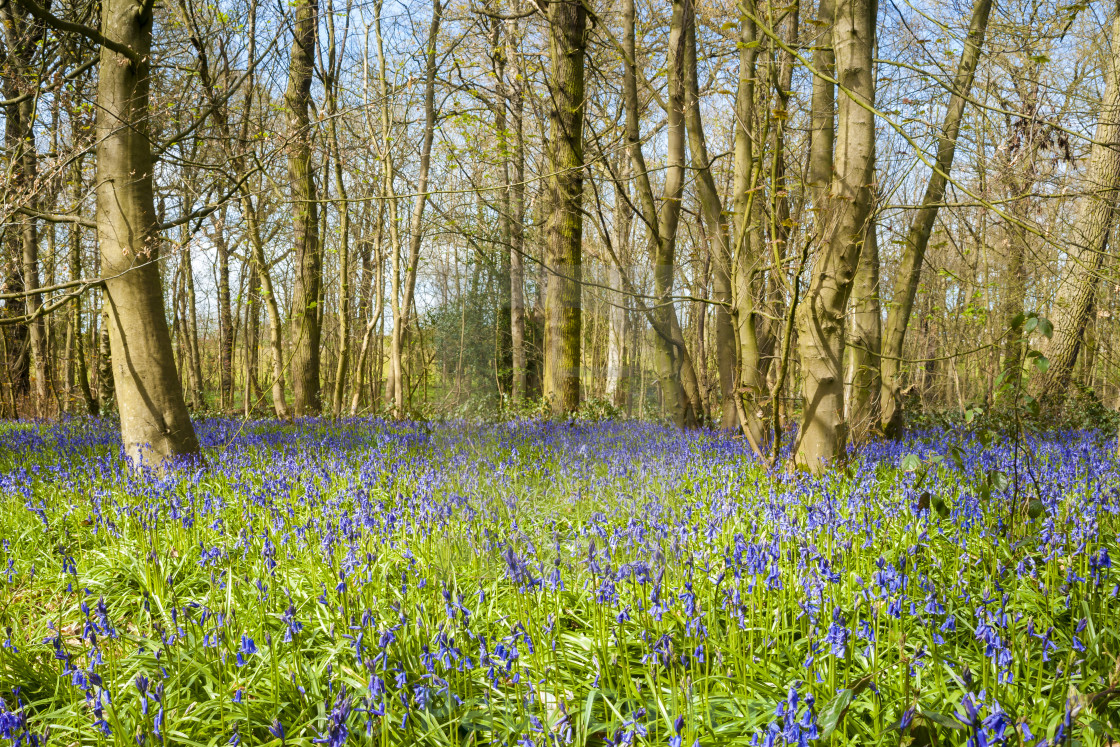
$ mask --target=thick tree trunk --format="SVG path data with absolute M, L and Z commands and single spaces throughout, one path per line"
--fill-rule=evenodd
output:
M 675 248 L 684 184 L 686 136 L 684 116 L 685 85 L 684 72 L 686 45 L 684 27 L 687 17 L 691 22 L 691 5 L 686 2 L 674 2 L 669 41 L 669 95 L 664 196 L 659 210 L 656 205 L 641 144 L 640 115 L 637 90 L 636 13 L 632 0 L 624 4 L 625 36 L 623 42 L 624 63 L 623 100 L 626 116 L 626 134 L 639 207 L 648 230 L 654 289 L 654 308 L 645 308 L 645 313 L 654 331 L 652 342 L 654 364 L 659 375 L 663 409 L 677 426 L 690 426 L 697 422 L 697 409 L 701 404 L 698 380 L 677 317 L 672 297 L 675 271 Z
M 112 378 L 116 389 L 125 453 L 134 463 L 158 467 L 171 457 L 200 454 L 199 444 L 187 411 L 175 366 L 166 318 L 159 269 L 159 242 L 153 196 L 148 103 L 152 25 L 151 11 L 133 0 L 102 0 L 102 34 L 136 53 L 136 62 L 102 46 L 99 72 L 96 147 L 97 164 L 96 185 L 98 233 L 102 274 L 105 279 L 107 324 L 112 352 Z
M 796 450 L 797 463 L 815 472 L 846 459 L 847 431 L 843 399 L 843 369 L 845 312 L 871 209 L 874 165 L 874 115 L 869 109 L 874 104 L 873 53 L 876 25 L 873 0 L 838 0 L 833 33 L 837 79 L 847 92 L 838 101 L 836 135 L 831 192 L 827 207 L 825 240 L 814 262 L 814 271 L 803 303 L 799 308 L 799 345 L 802 364 L 804 408 Z
M 298 0 L 294 10 L 294 37 L 291 49 L 288 86 L 285 96 L 288 130 L 288 176 L 293 215 L 293 237 L 296 265 L 292 312 L 292 367 L 293 412 L 297 416 L 318 414 L 321 408 L 320 391 L 321 331 L 319 306 L 322 278 L 322 257 L 319 233 L 318 203 L 312 160 L 312 135 L 309 112 L 316 45 L 318 14 L 318 0 Z
M 550 182 L 550 213 L 547 226 L 546 263 L 548 271 L 545 297 L 544 394 L 554 414 L 564 414 L 576 411 L 580 402 L 580 366 L 582 250 L 583 135 L 585 104 L 584 61 L 586 46 L 586 6 L 579 0 L 553 0 L 548 6 L 550 61 L 550 123 L 549 158 L 552 175 Z
M 1053 337 L 1043 351 L 1050 364 L 1040 386 L 1040 397 L 1052 400 L 1060 397 L 1068 386 L 1093 313 L 1099 280 L 1107 258 L 1106 247 L 1116 218 L 1120 193 L 1120 18 L 1116 18 L 1112 28 L 1112 54 L 1106 74 L 1106 86 L 1091 152 L 1086 188 L 1080 202 L 1078 218 L 1074 225 L 1068 260 L 1052 311 Z
M 902 431 L 902 388 L 901 369 L 903 345 L 919 283 L 926 250 L 939 207 L 943 200 L 954 157 L 966 100 L 972 87 L 993 0 L 975 0 L 970 26 L 954 80 L 954 91 L 949 101 L 941 127 L 936 158 L 920 209 L 914 215 L 906 239 L 902 259 L 896 272 L 892 298 L 883 332 L 881 372 L 880 417 L 884 433 L 897 437 Z
M 673 423 L 681 427 L 695 423 L 695 402 L 691 402 L 685 393 L 682 372 L 683 337 L 679 340 L 671 333 L 677 312 L 672 298 L 675 274 L 675 250 L 684 186 L 686 136 L 684 118 L 685 81 L 684 76 L 686 1 L 674 0 L 669 36 L 667 134 L 665 182 L 665 191 L 658 217 L 655 242 L 651 242 L 655 307 L 651 312 L 655 320 L 654 357 L 660 377 L 665 409 Z M 639 142 L 632 127 L 630 134 L 632 148 Z M 633 111 L 635 126 L 638 120 L 636 107 Z M 675 344 L 682 344 L 679 352 Z

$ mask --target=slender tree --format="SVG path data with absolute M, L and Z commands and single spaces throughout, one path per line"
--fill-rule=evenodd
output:
M 912 312 L 927 248 L 937 214 L 942 203 L 955 155 L 966 103 L 971 91 L 992 5 L 992 0 L 976 0 L 973 8 L 969 29 L 954 78 L 953 87 L 940 130 L 937 153 L 921 205 L 914 215 L 906 238 L 903 256 L 895 275 L 894 289 L 882 333 L 880 414 L 883 430 L 888 434 L 899 435 L 902 424 L 902 391 L 901 368 L 904 340 Z
M 320 412 L 320 375 L 321 345 L 320 304 L 322 277 L 322 252 L 319 233 L 318 202 L 313 163 L 310 107 L 318 22 L 318 0 L 298 0 L 294 7 L 293 38 L 290 57 L 288 85 L 285 98 L 287 120 L 289 193 L 292 204 L 293 230 L 296 270 L 292 311 L 292 385 L 294 414 L 299 416 Z

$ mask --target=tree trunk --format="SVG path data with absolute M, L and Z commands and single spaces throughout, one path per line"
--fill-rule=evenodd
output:
M 219 371 L 220 405 L 223 410 L 232 407 L 234 395 L 233 364 L 234 332 L 234 319 L 230 287 L 229 250 L 226 235 L 226 210 L 222 209 L 213 239 L 218 259 L 218 289 L 219 345 Z
M 628 316 L 629 298 L 622 294 L 624 265 L 630 260 L 630 240 L 633 217 L 630 202 L 628 186 L 631 176 L 630 160 L 623 156 L 619 167 L 620 177 L 616 185 L 615 214 L 615 244 L 618 248 L 617 254 L 619 262 L 609 265 L 608 285 L 619 292 L 610 294 L 611 305 L 608 309 L 608 341 L 605 395 L 617 407 L 621 407 L 625 399 L 627 388 L 628 371 L 627 358 Z
M 550 60 L 549 159 L 552 175 L 550 181 L 550 213 L 547 226 L 546 263 L 548 271 L 545 298 L 544 395 L 555 415 L 576 411 L 580 402 L 580 365 L 582 252 L 583 137 L 585 104 L 584 62 L 586 47 L 586 7 L 581 0 L 552 0 L 548 7 Z
M 329 121 L 328 131 L 333 159 L 333 170 L 335 186 L 338 193 L 339 237 L 338 261 L 339 281 L 338 319 L 339 327 L 339 350 L 332 394 L 332 414 L 338 418 L 343 412 L 347 376 L 350 360 L 351 274 L 350 241 L 350 207 L 343 172 L 342 153 L 338 132 L 338 118 L 337 91 L 341 51 L 336 42 L 334 12 L 329 12 L 327 18 L 329 46 L 328 81 L 325 85 L 327 92 L 327 113 Z
M 673 422 L 680 427 L 694 425 L 697 420 L 696 408 L 700 406 L 699 386 L 691 358 L 680 329 L 672 296 L 675 271 L 675 248 L 684 183 L 686 137 L 684 117 L 685 82 L 684 77 L 685 40 L 684 25 L 692 19 L 691 3 L 674 2 L 669 43 L 670 60 L 668 117 L 664 198 L 658 211 L 641 145 L 640 116 L 637 91 L 636 16 L 633 0 L 624 3 L 624 22 L 626 33 L 623 42 L 624 63 L 623 102 L 626 114 L 626 133 L 639 206 L 649 233 L 649 244 L 654 282 L 654 307 L 643 309 L 655 333 L 652 339 L 654 360 L 658 373 L 664 408 Z
M 902 259 L 898 268 L 883 334 L 881 375 L 880 417 L 884 432 L 897 438 L 902 432 L 901 369 L 903 345 L 919 283 L 926 250 L 939 207 L 943 200 L 954 157 L 966 100 L 972 87 L 993 0 L 975 0 L 969 30 L 954 79 L 954 90 L 945 112 L 938 143 L 937 155 L 920 210 L 915 213 L 906 238 Z
M 114 408 L 115 400 L 115 392 L 112 363 L 112 347 L 109 332 L 109 304 L 108 297 L 104 296 L 102 306 L 100 328 L 97 335 L 98 341 L 98 405 L 100 414 L 104 416 L 110 413 Z
M 166 318 L 159 269 L 159 240 L 153 197 L 148 101 L 152 31 L 151 10 L 131 0 L 103 0 L 101 33 L 136 53 L 134 62 L 102 46 L 99 71 L 96 144 L 97 168 L 96 179 L 97 219 L 102 275 L 105 279 L 107 324 L 111 348 L 112 378 L 116 389 L 125 454 L 137 464 L 158 467 L 171 457 L 200 454 L 199 444 L 189 417 L 175 366 Z
M 734 349 L 737 354 L 737 368 L 730 403 L 735 412 L 733 416 L 725 410 L 722 423 L 727 426 L 745 427 L 758 444 L 762 442 L 763 430 L 758 403 L 765 385 L 759 330 L 759 313 L 755 286 L 765 258 L 765 242 L 753 220 L 759 155 L 754 147 L 758 129 L 754 124 L 757 56 L 760 46 L 754 21 L 745 12 L 740 15 L 739 68 L 735 108 L 733 194 L 735 241 L 728 260 L 731 269 L 732 319 L 736 336 Z M 831 14 L 830 0 L 822 0 L 821 14 Z M 738 406 L 745 393 L 748 398 L 745 407 Z M 753 10 L 755 6 L 754 0 L 748 0 L 747 8 Z M 746 423 L 740 423 L 740 409 L 746 418 Z
M 1106 247 L 1115 221 L 1120 191 L 1120 18 L 1116 18 L 1112 28 L 1112 55 L 1105 73 L 1106 86 L 1091 152 L 1086 189 L 1081 199 L 1078 217 L 1073 229 L 1072 244 L 1052 312 L 1053 337 L 1043 350 L 1050 364 L 1040 385 L 1040 397 L 1052 400 L 1060 397 L 1068 386 L 1093 313 L 1098 285 L 1107 258 Z
M 260 321 L 260 297 L 261 289 L 260 276 L 251 257 L 245 264 L 243 272 L 247 273 L 248 279 L 246 294 L 244 326 L 244 343 L 245 355 L 244 359 L 243 410 L 245 417 L 250 417 L 256 409 L 261 394 L 258 369 L 259 365 Z
M 85 411 L 92 416 L 97 414 L 98 408 L 96 399 L 91 391 L 84 348 L 84 337 L 82 327 L 82 306 L 83 296 L 78 296 L 72 303 L 69 320 L 68 351 L 72 356 L 67 368 L 68 397 L 70 393 L 68 385 L 77 384 Z M 73 225 L 70 230 L 70 276 L 72 280 L 82 277 L 81 250 L 81 226 Z M 75 190 L 80 192 L 80 166 L 75 166 Z M 81 163 L 78 158 L 75 163 Z
M 351 417 L 357 415 L 361 402 L 365 385 L 366 365 L 372 336 L 379 326 L 383 326 L 384 310 L 384 264 L 382 250 L 384 221 L 383 210 L 379 207 L 377 214 L 377 225 L 374 249 L 376 272 L 372 296 L 375 300 L 375 308 L 366 325 L 356 365 L 357 380 L 351 401 L 350 412 Z M 379 371 L 378 382 L 380 381 L 380 364 L 377 371 Z M 378 359 L 382 356 L 378 347 Z M 377 401 L 376 391 L 372 399 Z
M 879 287 L 880 283 L 880 260 L 877 238 L 877 226 L 874 217 L 869 217 L 852 289 L 850 324 L 851 344 L 847 346 L 847 377 L 848 419 L 853 440 L 859 443 L 877 428 L 880 388 L 881 317 Z
M 9 159 L 8 166 L 12 188 L 6 200 L 34 209 L 38 207 L 40 185 L 36 184 L 38 168 L 34 129 L 38 96 L 13 96 L 30 88 L 37 73 L 35 58 L 42 39 L 42 27 L 24 12 L 18 3 L 6 3 L 0 9 L 5 45 L 4 92 L 17 100 L 5 106 L 5 125 Z M 14 263 L 22 277 L 23 313 L 33 318 L 41 304 L 39 262 L 39 235 L 35 217 L 19 213 L 14 218 L 17 237 L 18 254 Z M 26 325 L 29 345 L 32 413 L 37 417 L 46 417 L 51 396 L 49 361 L 46 320 L 40 316 L 28 321 Z
M 394 324 L 390 345 L 390 369 L 388 386 L 395 416 L 404 416 L 408 386 L 403 360 L 414 296 L 423 231 L 423 216 L 428 198 L 427 192 L 431 152 L 435 128 L 435 85 L 437 58 L 437 43 L 442 14 L 440 1 L 433 2 L 432 18 L 426 50 L 424 106 L 425 122 L 420 151 L 416 194 L 410 219 L 408 262 L 403 283 L 403 295 L 400 290 L 400 237 L 394 238 Z M 381 49 L 380 15 L 377 16 L 379 55 L 382 60 L 382 89 L 384 94 L 387 85 L 383 53 Z M 385 157 L 391 161 L 388 149 L 387 117 L 385 123 Z M 395 207 L 390 216 L 391 234 L 396 231 Z
M 868 109 L 874 105 L 873 53 L 876 25 L 873 0 L 837 0 L 833 34 L 837 79 L 847 92 L 839 100 L 831 192 L 827 210 L 825 240 L 817 256 L 803 304 L 799 308 L 799 345 L 802 364 L 804 408 L 796 449 L 797 463 L 815 472 L 846 459 L 847 432 L 843 399 L 844 320 L 846 307 L 870 215 L 874 166 L 874 114 Z
M 183 324 L 183 331 L 185 338 L 185 356 L 190 384 L 190 401 L 195 411 L 206 408 L 204 382 L 202 370 L 197 321 L 197 300 L 194 283 L 192 255 L 185 225 L 182 255 L 183 301 L 184 305 Z
M 496 96 L 493 107 L 498 147 L 502 159 L 496 178 L 501 186 L 497 203 L 499 233 L 497 259 L 498 305 L 495 333 L 495 376 L 500 398 L 504 400 L 511 397 L 513 384 L 512 316 L 512 273 L 511 269 L 512 241 L 512 210 L 511 177 L 513 154 L 510 146 L 507 122 L 507 110 L 510 100 L 506 78 L 507 52 L 502 32 L 504 21 L 491 16 L 490 44 L 491 63 L 495 78 Z
M 713 293 L 716 304 L 715 313 L 716 352 L 721 394 L 721 426 L 725 429 L 735 428 L 738 420 L 737 409 L 734 404 L 736 371 L 735 333 L 730 306 L 732 300 L 728 224 L 712 172 L 700 110 L 695 23 L 686 23 L 685 38 L 684 78 L 686 87 L 685 123 L 687 129 L 692 166 L 697 178 L 697 188 L 712 251 Z
M 684 187 L 685 153 L 685 137 L 684 108 L 685 86 L 683 73 L 686 41 L 684 31 L 686 20 L 686 1 L 674 0 L 669 38 L 668 65 L 668 93 L 665 192 L 658 215 L 656 241 L 651 242 L 655 307 L 652 313 L 657 321 L 654 354 L 660 377 L 665 407 L 671 420 L 680 427 L 695 423 L 693 408 L 699 403 L 689 402 L 683 388 L 681 354 L 675 348 L 674 336 L 665 332 L 671 330 L 675 319 L 675 306 L 672 299 L 675 271 L 675 248 Z M 640 141 L 633 128 L 630 133 L 632 147 Z M 633 112 L 636 126 L 637 108 Z
M 525 305 L 524 295 L 525 199 L 524 84 L 520 50 L 521 39 L 520 30 L 516 21 L 512 21 L 513 33 L 507 33 L 507 39 L 513 52 L 512 79 L 509 89 L 509 102 L 514 140 L 512 161 L 510 257 L 510 303 L 512 384 L 511 389 L 513 402 L 523 401 L 526 396 Z M 515 12 L 520 10 L 520 3 L 515 3 Z
M 294 36 L 291 50 L 288 85 L 285 95 L 288 131 L 288 176 L 293 215 L 293 237 L 296 265 L 292 312 L 292 371 L 293 410 L 296 417 L 320 413 L 320 342 L 321 334 L 319 306 L 322 278 L 322 258 L 319 233 L 318 206 L 311 147 L 312 134 L 309 111 L 317 35 L 318 0 L 298 0 L 294 10 Z

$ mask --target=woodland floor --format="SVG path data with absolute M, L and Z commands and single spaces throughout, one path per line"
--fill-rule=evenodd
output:
M 130 473 L 121 461 L 114 423 L 103 421 L 11 426 L 0 435 L 0 734 L 17 744 L 182 744 L 580 745 L 873 744 L 1106 744 L 1120 729 L 1120 600 L 1117 574 L 1120 470 L 1110 444 L 1088 432 L 986 444 L 966 432 L 928 432 L 862 449 L 851 469 L 819 478 L 764 469 L 742 442 L 710 431 L 687 432 L 640 423 L 395 423 L 377 420 L 266 422 L 209 420 L 198 423 L 207 461 L 159 476 Z

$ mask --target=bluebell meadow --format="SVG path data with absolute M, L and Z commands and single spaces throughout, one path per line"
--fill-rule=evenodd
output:
M 1106 745 L 1120 722 L 1120 580 L 1116 571 L 1120 470 L 1110 445 L 1091 433 L 1065 433 L 984 447 L 965 432 L 927 432 L 862 449 L 850 469 L 818 477 L 763 468 L 742 441 L 713 431 L 686 432 L 639 423 L 407 423 L 362 419 L 294 423 L 202 420 L 206 464 L 181 464 L 162 475 L 131 472 L 123 462 L 113 423 L 99 421 L 7 426 L 0 436 L 0 735 L 11 744 L 262 745 L 766 745 L 851 744 Z M 922 473 L 900 468 L 911 452 L 933 466 Z

